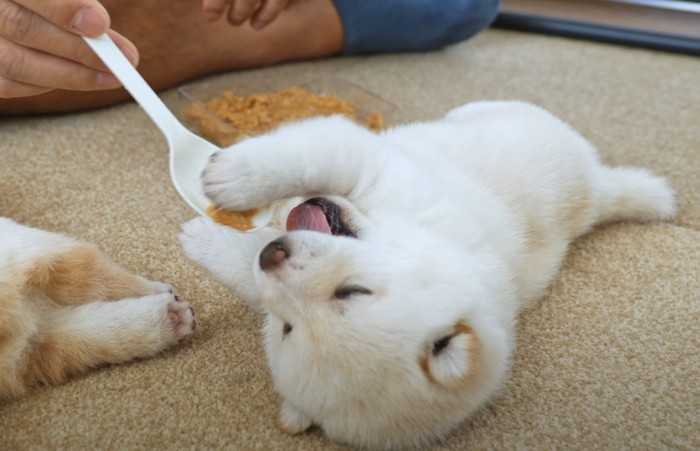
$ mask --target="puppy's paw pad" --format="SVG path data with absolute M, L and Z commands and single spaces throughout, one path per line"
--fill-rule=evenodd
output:
M 184 341 L 187 337 L 193 333 L 197 326 L 195 314 L 193 309 L 189 303 L 181 299 L 177 296 L 173 294 L 173 299 L 167 304 L 167 313 L 170 324 L 174 333 L 174 341 L 178 343 Z

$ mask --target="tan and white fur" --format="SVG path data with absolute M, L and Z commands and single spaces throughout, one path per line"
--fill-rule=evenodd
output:
M 62 383 L 71 376 L 104 364 L 117 364 L 137 358 L 149 357 L 185 339 L 195 328 L 194 312 L 188 303 L 177 298 L 169 284 L 151 281 L 130 273 L 111 262 L 92 245 L 58 234 L 21 225 L 7 218 L 0 218 L 0 399 L 24 395 L 33 385 Z
M 674 212 L 673 193 L 665 181 L 642 169 L 609 167 L 601 163 L 593 146 L 562 121 L 538 107 L 518 102 L 480 102 L 459 107 L 437 121 L 404 125 L 376 135 L 342 117 L 318 118 L 282 127 L 266 135 L 249 139 L 215 154 L 202 175 L 206 192 L 220 207 L 240 210 L 292 198 L 280 211 L 280 224 L 287 220 L 288 232 L 274 226 L 249 234 L 238 233 L 202 218 L 186 223 L 180 237 L 187 255 L 237 292 L 240 297 L 265 314 L 264 338 L 268 361 L 277 391 L 283 399 L 279 418 L 282 428 L 295 434 L 317 424 L 330 438 L 355 446 L 371 448 L 419 447 L 443 438 L 493 396 L 503 384 L 513 351 L 516 316 L 543 295 L 556 274 L 571 242 L 599 223 L 620 220 L 648 221 L 669 218 Z M 321 209 L 333 228 L 317 221 Z

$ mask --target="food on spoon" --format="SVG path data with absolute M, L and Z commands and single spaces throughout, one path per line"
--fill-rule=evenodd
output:
M 285 122 L 319 116 L 335 114 L 346 114 L 371 130 L 378 131 L 384 126 L 381 114 L 375 112 L 366 116 L 360 114 L 355 106 L 350 102 L 333 95 L 316 95 L 300 87 L 293 86 L 285 90 L 242 96 L 230 91 L 203 103 L 195 102 L 189 104 L 185 112 L 185 118 L 198 130 L 201 135 L 220 146 L 228 146 L 247 136 L 252 136 L 266 132 Z
M 205 212 L 211 219 L 220 224 L 242 231 L 247 231 L 253 229 L 255 226 L 252 221 L 255 216 L 258 212 L 258 209 L 251 209 L 242 211 L 222 210 L 213 205 L 211 205 L 206 208 Z

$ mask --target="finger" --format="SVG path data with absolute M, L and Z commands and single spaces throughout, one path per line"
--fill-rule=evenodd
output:
M 106 9 L 96 0 L 64 0 L 58 1 L 36 0 L 14 0 L 14 2 L 31 11 L 62 28 L 76 33 L 92 37 L 96 37 L 106 32 L 110 25 L 110 18 Z M 2 2 L 7 2 L 10 0 L 2 0 Z
M 226 0 L 203 0 L 202 7 L 203 12 L 206 19 L 211 21 L 215 21 L 221 18 L 229 2 Z
M 4 98 L 6 99 L 20 97 L 27 97 L 36 95 L 53 90 L 49 88 L 31 85 L 0 77 L 0 98 Z
M 140 55 L 138 50 L 136 46 L 129 40 L 125 37 L 119 33 L 111 29 L 107 30 L 107 34 L 113 41 L 121 51 L 127 58 L 133 66 L 137 66 L 140 60 Z M 104 68 L 105 71 L 107 68 L 101 63 L 99 68 Z
M 83 40 L 82 38 L 76 35 L 56 26 L 40 16 L 11 2 L 4 2 L 0 0 L 0 5 L 4 19 L 0 25 L 0 35 L 17 44 L 78 62 L 89 67 L 105 71 L 106 67 Z M 122 51 L 134 65 L 138 62 L 138 53 L 134 45 L 122 36 L 115 32 L 109 32 Z
M 113 88 L 120 86 L 118 80 L 110 73 L 95 70 L 78 63 L 18 45 L 4 38 L 0 38 L 0 77 L 31 85 L 53 88 L 84 91 Z
M 288 2 L 287 0 L 264 0 L 262 5 L 253 16 L 251 20 L 251 26 L 257 30 L 261 29 L 273 21 L 282 11 Z
M 240 25 L 250 18 L 257 9 L 261 1 L 262 0 L 234 0 L 229 10 L 228 21 L 233 25 Z

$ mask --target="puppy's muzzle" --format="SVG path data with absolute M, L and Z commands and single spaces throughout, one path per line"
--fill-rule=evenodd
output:
M 259 262 L 260 266 L 263 271 L 271 270 L 279 266 L 280 263 L 289 258 L 290 252 L 288 247 L 282 239 L 270 242 L 262 251 L 260 255 Z

